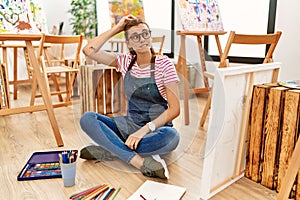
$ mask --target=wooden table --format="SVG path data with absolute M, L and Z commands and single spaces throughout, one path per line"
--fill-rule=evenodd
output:
M 206 92 L 210 91 L 207 78 L 205 76 L 204 79 L 204 86 L 203 88 L 199 88 L 189 89 L 187 80 L 188 80 L 187 70 L 186 63 L 186 36 L 196 36 L 197 38 L 198 45 L 198 49 L 200 56 L 200 60 L 202 71 L 202 72 L 206 71 L 205 56 L 203 47 L 202 42 L 202 37 L 205 36 L 215 36 L 215 38 L 217 45 L 219 53 L 220 58 L 222 54 L 221 43 L 220 45 L 219 35 L 223 35 L 227 33 L 223 31 L 189 31 L 179 30 L 175 33 L 180 36 L 180 50 L 177 65 L 178 72 L 181 66 L 181 71 L 183 78 L 183 86 L 184 92 L 183 96 L 184 106 L 184 112 L 185 124 L 188 125 L 189 123 L 189 110 L 188 95 L 191 93 L 195 94 L 196 93 Z
M 126 43 L 125 39 L 121 38 L 116 38 L 109 40 L 110 45 L 111 43 L 111 52 L 114 52 L 114 46 L 116 43 L 117 47 L 117 51 L 123 53 L 124 51 L 124 44 Z M 119 50 L 119 46 L 120 44 L 120 48 Z
M 4 41 L 3 43 L 2 41 L 1 47 L 3 50 L 3 62 L 8 64 L 8 62 L 7 55 L 8 57 L 7 50 L 8 48 L 12 48 L 13 50 L 13 80 L 8 83 L 13 85 L 13 97 L 16 101 L 17 97 L 17 88 L 18 84 L 21 84 L 30 82 L 30 79 L 18 80 L 18 48 L 20 48 L 24 50 L 24 54 L 27 48 L 25 42 L 20 41 L 14 42 L 10 41 L 8 42 Z M 38 48 L 39 46 L 39 42 L 35 41 L 32 44 L 33 48 Z M 45 45 L 45 48 L 51 47 L 49 45 Z M 27 62 L 26 59 L 25 57 L 25 62 Z M 9 68 L 9 66 L 6 67 Z

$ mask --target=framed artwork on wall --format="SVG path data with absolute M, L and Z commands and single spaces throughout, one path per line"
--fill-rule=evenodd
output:
M 119 20 L 124 16 L 131 14 L 137 17 L 138 18 L 145 20 L 144 13 L 143 0 L 133 0 L 135 1 L 129 0 L 109 0 L 108 3 L 109 3 L 110 17 L 112 25 L 113 26 L 118 23 Z
M 125 16 L 131 14 L 136 17 L 140 19 L 145 20 L 143 2 L 143 0 L 108 0 L 110 15 L 111 27 L 115 26 L 123 16 Z M 124 38 L 124 34 L 122 33 L 116 35 L 115 38 Z

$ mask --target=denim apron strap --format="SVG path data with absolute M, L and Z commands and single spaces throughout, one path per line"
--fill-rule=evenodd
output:
M 155 82 L 155 56 L 153 56 L 151 60 L 151 65 L 150 70 L 151 76 L 147 78 L 137 78 L 132 76 L 130 72 L 133 64 L 130 64 L 124 78 L 124 83 L 126 96 L 128 100 L 128 108 L 126 116 L 119 116 L 114 118 L 115 121 L 120 132 L 125 140 L 131 134 L 138 130 L 148 122 L 153 120 L 156 118 L 168 108 L 167 102 L 161 95 L 159 91 Z M 167 125 L 172 126 L 172 122 Z

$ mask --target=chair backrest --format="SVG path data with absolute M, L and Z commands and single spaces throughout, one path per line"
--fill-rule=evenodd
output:
M 225 47 L 224 52 L 221 57 L 219 68 L 226 67 L 228 67 L 228 60 L 227 58 L 232 44 L 236 44 L 255 45 L 270 45 L 268 50 L 265 56 L 263 63 L 266 63 L 273 62 L 272 57 L 273 54 L 282 33 L 281 31 L 277 31 L 276 33 L 272 34 L 257 35 L 243 34 L 236 34 L 235 31 L 231 31 L 228 38 L 227 43 Z
M 70 46 L 68 54 L 71 54 L 71 58 L 74 63 L 72 67 L 77 69 L 79 64 L 80 66 L 80 60 L 81 62 L 80 56 L 83 40 L 83 36 L 81 35 L 49 35 L 45 34 L 44 37 L 43 44 L 39 52 L 39 56 L 42 56 L 44 50 L 46 60 L 48 65 L 49 66 L 53 65 L 58 62 L 62 64 L 63 65 L 67 65 L 65 60 L 70 59 L 66 57 L 66 49 L 67 45 L 71 45 Z M 44 48 L 45 44 L 51 45 L 50 49 L 46 48 Z
M 164 45 L 165 35 L 163 35 L 159 37 L 152 37 L 152 43 L 158 43 L 159 46 L 157 51 L 155 52 L 159 55 L 162 55 L 163 45 Z M 156 49 L 155 47 L 154 49 Z

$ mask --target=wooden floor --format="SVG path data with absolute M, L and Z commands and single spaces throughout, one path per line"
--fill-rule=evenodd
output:
M 79 149 L 83 146 L 91 142 L 81 130 L 78 123 L 81 114 L 79 104 L 70 107 L 56 108 L 55 111 L 56 116 L 64 142 L 64 147 L 57 147 L 52 130 L 45 111 L 37 112 L 30 114 L 22 114 L 0 117 L 0 192 L 1 196 L 9 200 L 24 199 L 53 200 L 68 199 L 70 195 L 96 185 L 103 183 L 107 183 L 114 187 L 121 187 L 122 188 L 116 199 L 121 200 L 126 200 L 146 179 L 182 186 L 187 188 L 186 192 L 182 199 L 187 200 L 198 200 L 200 195 L 199 191 L 201 176 L 202 158 L 205 138 L 207 127 L 202 128 L 198 128 L 199 117 L 206 99 L 202 97 L 190 99 L 191 105 L 191 124 L 185 127 L 184 123 L 183 114 L 174 121 L 176 127 L 181 134 L 181 141 L 175 152 L 165 158 L 168 164 L 168 168 L 170 173 L 170 178 L 168 181 L 145 177 L 137 171 L 118 160 L 104 163 L 78 159 L 77 166 L 76 185 L 68 188 L 63 186 L 62 179 L 54 179 L 17 182 L 17 176 L 20 171 L 33 152 L 40 151 L 72 149 Z M 243 178 L 210 199 L 217 200 L 267 200 L 276 199 L 277 193 L 268 189 L 245 178 Z M 29 99 L 25 98 L 29 91 L 28 86 L 21 86 L 19 94 L 20 100 L 12 100 L 13 106 L 29 104 Z

